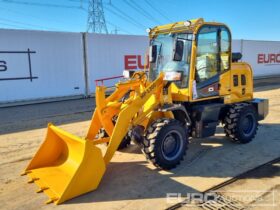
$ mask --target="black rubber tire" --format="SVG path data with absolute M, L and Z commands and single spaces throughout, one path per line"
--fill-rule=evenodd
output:
M 173 119 L 162 118 L 157 120 L 150 125 L 145 134 L 145 137 L 143 141 L 143 152 L 148 160 L 150 161 L 158 168 L 166 170 L 169 170 L 176 167 L 183 159 L 186 153 L 188 142 L 188 133 L 187 129 L 180 121 Z M 174 151 L 176 152 L 173 156 L 169 157 L 167 155 L 164 151 L 166 144 L 170 139 L 171 134 L 171 141 L 175 140 L 175 146 Z
M 250 142 L 254 138 L 256 134 L 258 129 L 258 125 L 257 114 L 255 107 L 252 104 L 248 103 L 240 103 L 232 106 L 227 113 L 224 120 L 224 130 L 226 134 L 233 142 L 245 144 Z M 244 127 L 244 122 L 245 120 L 249 121 L 250 126 L 249 127 L 248 131 L 245 131 L 246 127 L 245 125 Z
M 127 147 L 131 144 L 131 139 L 129 135 L 126 135 L 123 139 L 118 147 L 118 150 L 121 150 Z

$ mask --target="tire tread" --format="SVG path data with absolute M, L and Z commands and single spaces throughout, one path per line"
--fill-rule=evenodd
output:
M 159 161 L 157 159 L 155 156 L 155 146 L 157 139 L 158 135 L 159 135 L 161 130 L 166 126 L 171 124 L 175 125 L 182 126 L 181 122 L 177 120 L 165 118 L 161 118 L 152 123 L 148 129 L 147 130 L 144 137 L 143 144 L 143 152 L 148 160 L 154 164 L 157 168 L 169 170 L 174 168 L 178 165 L 180 164 L 186 154 L 187 147 L 188 141 L 186 145 L 186 150 L 183 151 L 183 154 L 181 158 L 177 163 L 173 165 L 167 166 L 163 164 Z M 186 134 L 187 136 L 187 131 Z

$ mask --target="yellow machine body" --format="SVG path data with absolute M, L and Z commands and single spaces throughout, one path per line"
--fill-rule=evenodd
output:
M 27 174 L 30 178 L 29 182 L 35 182 L 39 187 L 38 192 L 44 192 L 49 198 L 48 203 L 55 202 L 53 203 L 58 204 L 82 194 L 93 190 L 97 188 L 105 172 L 108 165 L 119 145 L 130 129 L 136 126 L 141 126 L 145 129 L 153 122 L 159 118 L 174 118 L 172 111 L 161 111 L 164 105 L 182 102 L 194 102 L 222 98 L 225 104 L 230 104 L 242 101 L 252 100 L 253 94 L 252 69 L 247 63 L 229 63 L 230 68 L 219 76 L 219 82 L 220 86 L 218 95 L 209 97 L 195 98 L 193 85 L 195 80 L 196 58 L 197 53 L 196 48 L 196 39 L 192 39 L 190 63 L 188 86 L 184 88 L 180 88 L 174 83 L 168 86 L 167 91 L 163 91 L 167 83 L 164 79 L 164 73 L 160 73 L 155 80 L 151 80 L 146 76 L 146 72 L 136 72 L 132 78 L 125 81 L 120 82 L 115 85 L 115 91 L 106 98 L 106 86 L 96 86 L 96 106 L 87 135 L 83 138 L 77 137 L 49 124 L 46 139 L 25 170 L 23 174 Z M 149 34 L 151 40 L 160 34 L 174 34 L 189 31 L 195 36 L 203 25 L 224 25 L 219 23 L 205 22 L 201 19 L 191 20 L 190 26 L 185 26 L 184 22 L 179 22 L 162 26 L 156 27 Z M 247 85 L 234 85 L 231 77 L 236 74 L 238 78 L 245 74 Z M 98 134 L 101 128 L 107 132 L 107 137 L 100 138 Z M 107 142 L 107 148 L 105 152 L 98 146 Z

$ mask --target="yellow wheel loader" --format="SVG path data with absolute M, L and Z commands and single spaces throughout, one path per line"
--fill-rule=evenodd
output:
M 131 139 L 139 145 L 149 161 L 160 169 L 168 170 L 177 166 L 181 161 L 186 153 L 189 138 L 202 138 L 215 135 L 216 128 L 219 124 L 223 125 L 226 136 L 233 141 L 242 144 L 250 142 L 256 135 L 259 121 L 264 119 L 268 113 L 268 99 L 253 99 L 253 73 L 249 64 L 240 61 L 241 53 L 231 53 L 231 32 L 226 25 L 214 22 L 205 22 L 203 18 L 173 23 L 148 29 L 150 41 L 149 63 L 149 70 L 134 72 L 124 71 L 126 78 L 116 84 L 114 92 L 106 97 L 107 88 L 103 85 L 96 86 L 96 106 L 87 135 L 83 138 L 72 135 L 49 123 L 46 139 L 23 173 L 29 177 L 29 183 L 35 182 L 39 187 L 38 192 L 44 192 L 50 199 L 46 202 L 58 204 L 97 188 L 115 151 L 122 145 L 128 145 Z M 105 145 L 106 150 L 100 149 L 100 144 Z

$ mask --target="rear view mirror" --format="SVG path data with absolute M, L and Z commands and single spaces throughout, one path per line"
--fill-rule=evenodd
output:
M 150 47 L 149 58 L 149 62 L 152 63 L 154 63 L 156 61 L 157 53 L 157 45 L 153 45 L 151 46 Z
M 182 61 L 184 48 L 184 41 L 180 40 L 176 40 L 175 48 L 174 53 L 173 61 Z

